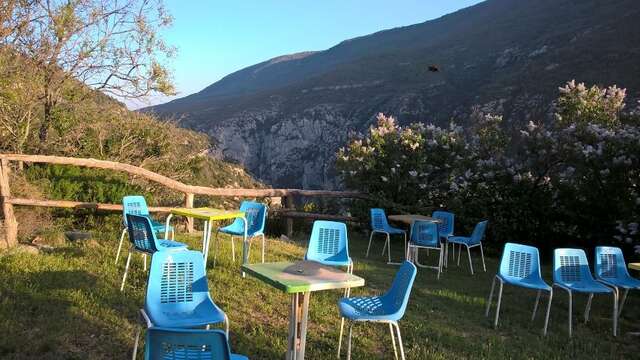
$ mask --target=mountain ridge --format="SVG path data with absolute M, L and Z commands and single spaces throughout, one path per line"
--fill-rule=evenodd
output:
M 640 82 L 635 75 L 640 71 L 640 25 L 634 20 L 640 13 L 632 0 L 601 1 L 541 0 L 523 2 L 512 0 L 489 0 L 430 21 L 383 31 L 343 41 L 327 50 L 286 55 L 268 60 L 233 73 L 195 94 L 147 109 L 162 116 L 177 117 L 183 126 L 206 132 L 218 141 L 218 155 L 242 163 L 257 177 L 274 185 L 313 188 L 329 188 L 340 186 L 333 171 L 333 157 L 337 148 L 345 143 L 349 132 L 363 131 L 371 124 L 376 113 L 385 112 L 397 116 L 401 123 L 416 121 L 433 122 L 441 125 L 453 119 L 464 125 L 473 109 L 506 115 L 506 126 L 515 127 L 526 121 L 544 118 L 557 94 L 557 87 L 574 78 L 590 83 L 628 87 L 630 99 L 637 99 Z M 430 72 L 427 67 L 436 64 L 439 72 Z M 280 57 L 285 61 L 270 62 Z

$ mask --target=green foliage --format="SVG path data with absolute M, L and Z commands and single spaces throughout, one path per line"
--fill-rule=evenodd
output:
M 439 208 L 449 209 L 457 214 L 457 233 L 469 231 L 474 223 L 481 219 L 490 219 L 490 234 L 499 242 L 510 241 L 531 242 L 547 248 L 576 243 L 586 247 L 598 243 L 616 241 L 626 246 L 635 245 L 640 250 L 640 234 L 637 221 L 640 211 L 640 157 L 640 126 L 630 121 L 620 122 L 618 113 L 624 106 L 624 91 L 613 87 L 603 90 L 569 82 L 558 99 L 558 121 L 550 126 L 530 123 L 511 137 L 501 126 L 502 118 L 490 115 L 476 114 L 467 132 L 452 124 L 447 130 L 432 125 L 414 124 L 404 128 L 396 125 L 393 118 L 379 115 L 377 126 L 370 129 L 366 137 L 352 140 L 347 147 L 339 151 L 337 164 L 348 187 L 368 193 L 378 200 L 376 205 L 399 211 L 428 213 Z
M 556 117 L 559 123 L 565 126 L 575 122 L 586 124 L 595 124 L 609 126 L 616 126 L 619 122 L 619 117 L 621 110 L 625 107 L 624 100 L 627 90 L 618 88 L 614 85 L 604 89 L 594 85 L 588 89 L 584 83 L 576 83 L 575 80 L 571 80 L 563 87 L 559 88 L 561 95 L 557 102 L 557 110 Z
M 123 196 L 130 194 L 143 193 L 143 188 L 130 183 L 126 174 L 106 170 L 83 168 L 73 166 L 53 165 L 34 165 L 25 170 L 28 181 L 38 182 L 46 192 L 47 198 L 56 199 L 72 200 L 85 202 L 116 203 L 121 202 Z

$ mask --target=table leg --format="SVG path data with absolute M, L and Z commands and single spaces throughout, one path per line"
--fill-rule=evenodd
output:
M 169 228 L 171 217 L 172 219 L 173 214 L 169 213 L 166 220 L 165 229 L 164 239 L 168 239 Z
M 206 220 L 204 221 L 203 230 L 203 249 L 202 249 L 204 260 L 204 264 L 206 270 L 208 256 L 210 239 L 211 232 L 210 229 L 211 225 L 211 221 Z
M 303 293 L 291 294 L 291 304 L 289 318 L 289 325 L 288 346 L 286 356 L 286 360 L 303 360 L 305 355 L 306 339 L 309 301 L 310 296 L 310 292 Z

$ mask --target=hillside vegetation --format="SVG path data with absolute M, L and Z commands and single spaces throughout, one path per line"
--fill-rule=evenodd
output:
M 71 82 L 62 89 L 62 96 L 53 113 L 54 123 L 45 142 L 39 139 L 38 130 L 43 117 L 38 78 L 45 75 L 28 60 L 5 48 L 0 50 L 0 152 L 9 153 L 42 154 L 110 160 L 139 166 L 189 184 L 216 187 L 257 187 L 261 185 L 237 166 L 211 158 L 208 154 L 212 145 L 207 135 L 180 128 L 170 121 L 160 122 L 150 115 L 129 111 L 120 102 L 76 82 Z M 31 165 L 15 171 L 12 183 L 13 196 L 34 197 L 112 203 L 119 203 L 125 194 L 144 193 L 152 204 L 177 205 L 183 201 L 183 194 L 173 192 L 153 183 L 113 171 L 62 166 Z M 90 213 L 80 215 L 76 212 L 35 210 L 18 209 L 23 239 L 32 237 L 38 228 L 42 228 L 53 215 L 63 215 L 65 223 L 71 222 L 68 227 L 90 227 L 97 218 Z M 196 199 L 201 203 L 215 200 Z M 219 201 L 216 205 L 232 205 Z M 79 215 L 69 219 L 72 214 Z

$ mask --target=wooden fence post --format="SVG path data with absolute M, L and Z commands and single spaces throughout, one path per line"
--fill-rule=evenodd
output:
M 2 210 L 4 219 L 5 237 L 6 244 L 1 244 L 9 248 L 17 245 L 17 228 L 18 226 L 13 209 L 13 205 L 8 200 L 11 198 L 9 182 L 10 170 L 9 165 L 9 161 L 5 159 L 0 159 L 0 202 L 2 206 Z
M 294 218 L 288 217 L 286 221 L 286 227 L 287 237 L 292 238 L 293 234 L 293 219 Z M 291 210 L 295 210 L 295 206 L 294 199 L 292 194 L 290 194 L 285 197 L 285 200 L 286 208 Z
M 185 207 L 188 208 L 193 208 L 194 202 L 194 194 L 190 193 L 185 193 Z M 190 217 L 187 217 L 186 228 L 187 226 L 187 232 L 189 233 L 193 233 L 194 229 L 194 219 Z

